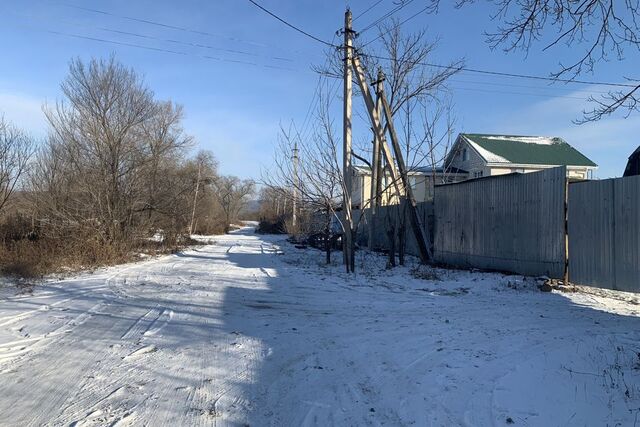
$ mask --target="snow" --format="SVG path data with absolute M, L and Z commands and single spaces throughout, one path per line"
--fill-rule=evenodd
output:
M 637 295 L 583 288 L 575 293 L 541 293 L 532 278 L 419 267 L 412 258 L 408 266 L 386 271 L 384 256 L 358 251 L 356 277 L 348 276 L 338 262 L 324 267 L 322 252 L 296 249 L 277 236 L 258 236 L 246 227 L 230 235 L 198 237 L 211 243 L 179 253 L 36 285 L 32 294 L 10 292 L 6 284 L 0 294 L 0 425 L 420 425 L 445 426 L 526 425 L 634 425 L 640 408 L 640 310 Z
M 510 163 L 510 161 L 505 158 L 485 149 L 478 144 L 468 138 L 468 143 L 477 151 L 479 155 L 485 159 L 489 163 Z
M 544 145 L 548 145 L 559 144 L 558 140 L 553 137 L 535 136 L 484 136 L 485 139 L 495 140 L 502 141 L 514 141 L 523 143 Z

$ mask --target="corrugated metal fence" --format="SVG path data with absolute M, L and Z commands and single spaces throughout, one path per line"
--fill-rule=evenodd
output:
M 640 176 L 575 183 L 569 185 L 569 268 L 570 280 L 575 283 L 618 290 L 640 292 Z
M 566 169 L 561 167 L 534 173 L 489 177 L 436 187 L 434 202 L 421 203 L 417 207 L 423 223 L 429 227 L 429 235 L 434 237 L 433 245 L 435 261 L 457 267 L 507 271 L 527 275 L 544 275 L 554 278 L 563 278 L 566 255 L 566 237 L 568 231 L 569 273 L 571 282 L 604 288 L 640 292 L 640 177 L 632 177 L 575 183 L 570 184 L 567 196 Z M 402 215 L 407 213 L 399 206 L 386 206 L 379 209 L 375 222 L 374 248 L 386 249 L 390 246 L 387 231 L 391 223 L 398 229 Z M 406 253 L 419 255 L 416 242 L 406 218 Z M 358 243 L 366 246 L 368 237 L 368 210 L 366 210 L 358 231 Z M 568 230 L 565 225 L 565 204 L 568 196 Z M 354 211 L 354 218 L 360 218 L 361 211 Z
M 374 219 L 376 233 L 372 236 L 374 240 L 373 245 L 374 249 L 389 249 L 389 236 L 386 231 L 392 226 L 395 230 L 399 230 L 402 216 L 404 216 L 406 242 L 405 243 L 405 250 L 407 254 L 419 256 L 419 251 L 416 239 L 411 229 L 407 210 L 401 205 L 380 206 Z M 369 236 L 367 223 L 370 219 L 369 214 L 369 209 L 364 209 L 364 217 L 361 218 L 362 210 L 353 210 L 353 220 L 359 224 L 356 239 L 358 245 L 367 246 Z M 418 214 L 423 225 L 428 228 L 430 235 L 433 233 L 434 211 L 434 207 L 433 202 L 422 202 L 417 204 Z M 396 234 L 396 241 L 398 237 Z
M 454 266 L 507 271 L 528 275 L 545 275 L 556 278 L 562 277 L 564 272 L 565 246 L 565 190 L 566 169 L 562 167 L 533 173 L 490 177 L 435 187 L 435 231 L 434 254 L 436 261 Z

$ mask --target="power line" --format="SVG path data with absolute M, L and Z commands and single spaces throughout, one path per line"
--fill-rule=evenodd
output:
M 413 15 L 400 22 L 398 25 L 400 26 L 420 15 L 428 10 L 434 6 L 430 5 L 429 5 L 424 8 Z M 362 49 L 390 32 L 391 30 L 385 32 L 380 34 L 376 37 L 361 46 Z M 365 30 L 361 31 L 362 32 Z
M 575 96 L 559 95 L 546 94 L 534 93 L 522 92 L 504 91 L 475 88 L 468 88 L 456 86 L 451 86 L 452 89 L 459 90 L 473 91 L 478 92 L 496 94 L 518 95 L 521 96 L 530 96 L 550 98 L 556 98 L 571 99 L 576 100 L 585 101 L 586 98 L 579 97 Z
M 71 8 L 108 16 L 132 21 L 174 30 L 212 37 L 216 38 L 220 38 L 228 40 L 252 45 L 260 47 L 270 47 L 266 44 L 244 39 L 206 32 L 206 31 L 197 30 L 166 23 L 117 14 L 97 9 L 81 6 L 65 3 L 59 3 L 60 5 Z
M 357 20 L 358 19 L 363 16 L 374 8 L 378 5 L 383 1 L 385 0 L 379 0 L 362 12 L 355 17 L 354 16 L 353 21 Z
M 569 87 L 547 86 L 522 85 L 505 83 L 501 82 L 490 82 L 474 80 L 461 80 L 454 78 L 450 78 L 445 82 L 461 83 L 466 84 L 479 85 L 483 85 L 522 88 L 540 90 L 555 90 L 553 91 L 561 90 L 572 91 L 575 93 L 587 93 L 591 94 L 595 93 L 600 94 L 609 94 L 605 91 L 601 91 L 585 89 L 575 90 Z
M 415 0 L 407 0 L 402 3 L 389 11 L 385 14 L 367 26 L 359 32 L 360 34 L 365 32 L 377 25 L 397 12 L 413 2 Z
M 230 53 L 248 56 L 259 57 L 280 61 L 293 62 L 293 60 L 289 58 L 275 56 L 263 55 L 256 53 L 233 49 L 222 48 L 198 43 L 187 42 L 178 40 L 168 39 L 137 33 L 126 31 L 112 29 L 105 27 L 96 27 L 98 30 L 141 38 L 186 46 Z
M 454 66 L 449 66 L 419 61 L 415 61 L 414 64 L 422 65 L 441 69 L 458 70 L 463 72 L 467 72 L 480 74 L 507 77 L 527 79 L 545 81 L 549 81 L 557 83 L 566 83 L 618 87 L 635 88 L 639 85 L 632 84 L 605 82 L 571 79 L 567 79 L 555 77 L 548 77 L 532 75 L 512 73 L 503 72 L 470 68 L 463 66 L 458 67 Z M 361 55 L 383 60 L 393 61 L 395 59 L 372 54 L 363 54 Z
M 255 6 L 284 24 L 302 34 L 314 40 L 324 44 L 331 47 L 338 47 L 334 45 L 313 35 L 290 23 L 285 20 L 272 12 L 268 10 L 253 0 L 247 0 Z
M 79 24 L 70 20 L 62 20 L 62 22 L 89 29 L 102 31 L 122 35 L 174 44 L 185 46 L 211 50 L 247 56 L 257 57 L 261 57 L 278 61 L 294 62 L 292 59 L 284 57 L 266 55 L 242 50 L 223 48 L 200 43 L 196 43 L 172 39 L 168 39 L 140 33 L 115 29 L 107 27 L 86 25 L 87 24 Z M 17 15 L 25 18 L 34 20 L 26 15 Z
M 323 74 L 318 75 L 318 81 L 313 95 L 303 122 L 302 127 L 302 138 L 306 139 L 307 135 L 307 128 L 311 122 L 311 111 L 315 108 L 319 101 L 321 87 Z M 329 55 L 327 55 L 324 63 L 323 68 L 326 68 L 328 64 L 330 59 Z M 334 33 L 331 43 L 335 43 L 336 35 Z
M 141 45 L 133 43 L 125 42 L 84 35 L 80 34 L 68 33 L 54 30 L 40 29 L 35 31 L 40 31 L 52 34 L 68 37 L 86 40 L 103 43 L 124 46 L 164 53 L 183 56 L 189 56 L 209 60 L 241 64 L 267 68 L 268 68 L 298 72 L 300 70 L 284 67 L 259 63 L 205 55 L 191 54 L 185 52 L 162 48 Z

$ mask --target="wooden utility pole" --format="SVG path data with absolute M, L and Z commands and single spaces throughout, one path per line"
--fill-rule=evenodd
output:
M 406 192 L 406 196 L 409 203 L 409 218 L 417 241 L 421 259 L 425 263 L 430 262 L 432 258 L 432 254 L 429 241 L 428 236 L 418 214 L 417 210 L 416 201 L 408 177 L 408 172 L 404 162 L 402 150 L 393 123 L 392 113 L 383 91 L 380 95 L 381 98 L 388 128 L 401 176 L 402 182 Z
M 193 234 L 194 223 L 197 203 L 197 201 L 199 189 L 201 177 L 201 171 L 202 165 L 200 162 L 198 165 L 198 170 L 195 191 L 194 200 L 191 219 L 189 229 L 189 235 Z
M 344 36 L 343 97 L 344 101 L 343 118 L 343 180 L 344 184 L 343 195 L 344 227 L 343 250 L 345 263 L 347 272 L 352 272 L 353 259 L 352 230 L 353 219 L 352 216 L 352 171 L 351 162 L 352 140 L 352 70 L 351 66 L 353 55 L 353 45 L 352 16 L 351 12 L 348 8 L 345 13 Z
M 297 206 L 297 195 L 299 183 L 298 172 L 298 152 L 297 141 L 294 146 L 293 153 L 293 175 L 294 173 L 293 181 L 294 183 L 292 191 L 293 204 L 292 219 L 292 225 L 295 233 L 297 231 L 296 228 L 297 218 L 296 214 Z
M 380 151 L 381 143 L 374 131 L 373 150 L 371 166 L 370 202 L 369 235 L 368 244 L 369 250 L 374 250 L 375 220 L 377 213 L 377 209 L 380 201 L 381 193 L 380 187 L 382 170 L 381 169 L 381 160 Z M 379 68 L 376 83 L 376 93 L 379 94 L 381 86 L 384 84 L 384 75 L 381 68 Z M 379 95 L 376 96 L 376 109 L 378 117 L 382 117 L 382 104 Z
M 404 193 L 409 200 L 409 205 L 410 221 L 417 241 L 421 259 L 425 264 L 432 259 L 430 246 L 424 229 L 417 213 L 415 198 L 412 190 L 409 184 L 407 171 L 402 152 L 393 123 L 393 118 L 381 85 L 379 94 L 386 120 L 386 126 L 390 134 L 396 158 L 395 161 L 384 137 L 384 131 L 381 124 L 381 118 L 375 108 L 373 99 L 369 90 L 363 68 L 358 56 L 354 54 L 353 59 L 353 64 L 364 99 L 375 131 L 381 143 L 381 147 L 390 171 L 391 178 L 396 188 L 396 192 L 400 199 Z M 395 166 L 396 159 L 401 173 L 396 172 Z M 406 193 L 403 192 L 398 182 L 399 177 L 401 180 L 401 185 Z
M 381 124 L 381 119 L 376 110 L 372 95 L 367 83 L 365 73 L 358 56 L 354 55 L 352 60 L 358 83 L 362 93 L 376 136 L 380 143 L 380 149 L 385 159 L 389 172 L 390 178 L 399 199 L 403 193 L 402 186 L 393 156 L 384 136 L 384 129 Z

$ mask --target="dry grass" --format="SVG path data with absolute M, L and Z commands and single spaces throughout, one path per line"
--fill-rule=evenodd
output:
M 137 259 L 140 253 L 151 255 L 157 255 L 176 252 L 186 246 L 199 244 L 199 242 L 187 238 L 172 242 L 156 242 L 141 238 L 134 243 L 111 243 L 101 242 L 89 237 L 85 239 L 57 239 L 45 238 L 31 241 L 27 239 L 0 244 L 0 271 L 5 274 L 23 278 L 34 278 L 53 273 L 66 273 L 103 266 L 112 265 L 129 262 Z

